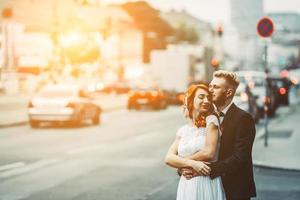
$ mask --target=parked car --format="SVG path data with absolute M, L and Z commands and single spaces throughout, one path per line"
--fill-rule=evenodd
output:
M 132 109 L 139 109 L 142 107 L 146 106 L 150 107 L 154 109 L 164 109 L 168 107 L 166 95 L 160 90 L 156 88 L 136 88 L 138 89 L 131 90 L 129 93 L 129 95 L 127 107 L 129 110 Z
M 33 127 L 39 126 L 41 122 L 64 123 L 69 123 L 72 125 L 80 125 L 89 119 L 94 124 L 100 124 L 100 119 L 101 109 L 98 105 L 94 104 L 90 98 L 86 94 L 83 90 L 76 86 L 64 85 L 47 85 L 38 92 L 33 96 L 28 105 L 28 112 L 30 125 Z
M 264 106 L 266 102 L 268 109 L 268 116 L 270 117 L 274 116 L 277 108 L 276 98 L 277 94 L 277 91 L 276 91 L 267 84 L 265 73 L 262 71 L 238 71 L 236 73 L 241 83 L 247 84 L 249 88 L 253 95 L 258 97 L 257 100 L 258 107 L 260 113 L 264 113 Z M 267 89 L 268 86 L 268 90 Z
M 262 113 L 261 114 L 257 103 L 258 96 L 256 96 L 252 93 L 247 85 L 243 83 L 240 83 L 240 84 L 236 91 L 233 101 L 237 106 L 251 114 L 255 122 L 258 123 Z

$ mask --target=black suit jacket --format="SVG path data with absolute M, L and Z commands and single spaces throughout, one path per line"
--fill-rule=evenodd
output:
M 237 107 L 235 104 L 232 104 L 227 112 L 221 125 L 222 134 L 221 138 L 219 154 L 219 161 L 210 164 L 211 170 L 211 177 L 212 179 L 221 175 L 223 185 L 227 199 L 237 199 L 255 197 L 256 195 L 256 190 L 253 175 L 252 148 L 256 132 L 254 120 L 250 114 Z

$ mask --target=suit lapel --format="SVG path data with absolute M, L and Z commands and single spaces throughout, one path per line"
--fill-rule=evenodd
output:
M 232 104 L 226 114 L 222 123 L 221 124 L 221 129 L 222 133 L 221 137 L 220 148 L 219 159 L 221 160 L 226 157 L 226 152 L 228 151 L 226 147 L 228 144 L 228 143 L 230 140 L 232 132 L 231 127 L 232 123 L 234 123 L 233 121 L 235 112 L 237 108 L 235 104 Z M 230 143 L 229 144 L 230 146 Z
M 225 116 L 224 115 L 224 119 L 222 123 L 221 124 L 222 131 L 223 133 L 227 131 L 228 130 L 228 126 L 232 120 L 236 109 L 236 105 L 233 103 L 228 110 Z

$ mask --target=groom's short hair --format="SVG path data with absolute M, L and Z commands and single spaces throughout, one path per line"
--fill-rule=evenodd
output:
M 236 73 L 228 71 L 222 70 L 218 70 L 213 73 L 213 77 L 224 78 L 228 84 L 234 88 L 235 91 L 239 85 L 240 82 L 236 74 Z

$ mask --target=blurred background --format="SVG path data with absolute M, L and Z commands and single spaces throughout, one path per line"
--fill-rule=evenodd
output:
M 1 200 L 23 199 L 38 200 L 56 199 L 157 200 L 175 199 L 178 179 L 175 169 L 171 169 L 164 164 L 164 156 L 179 127 L 186 123 L 181 106 L 184 92 L 191 83 L 209 83 L 215 70 L 223 69 L 237 72 L 241 83 L 233 100 L 237 105 L 251 114 L 255 120 L 257 133 L 253 149 L 254 170 L 258 196 L 254 199 L 300 199 L 300 161 L 299 157 L 300 127 L 298 120 L 300 116 L 299 88 L 300 70 L 300 2 L 296 0 L 215 0 L 205 1 L 187 0 L 183 1 L 167 0 L 129 1 L 119 0 L 0 0 L 0 195 Z M 273 21 L 274 29 L 273 34 L 266 38 L 259 36 L 257 29 L 259 19 L 266 17 Z

